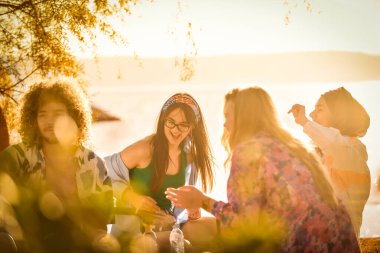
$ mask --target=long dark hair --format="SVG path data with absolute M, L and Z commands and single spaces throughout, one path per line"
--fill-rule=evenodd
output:
M 157 124 L 156 132 L 153 136 L 152 141 L 152 160 L 155 173 L 153 174 L 153 178 L 151 188 L 153 191 L 158 189 L 161 186 L 167 170 L 169 162 L 169 151 L 168 142 L 164 130 L 164 124 L 167 117 L 172 111 L 178 108 L 183 111 L 187 120 L 190 124 L 192 128 L 188 136 L 189 136 L 191 140 L 190 153 L 198 175 L 200 175 L 203 190 L 207 191 L 212 189 L 214 177 L 212 167 L 212 155 L 210 150 L 208 137 L 202 114 L 199 107 L 191 96 L 187 94 L 183 94 L 193 99 L 198 111 L 198 117 L 196 117 L 193 109 L 188 105 L 184 103 L 173 103 L 161 110 Z M 187 137 L 180 145 L 183 150 Z

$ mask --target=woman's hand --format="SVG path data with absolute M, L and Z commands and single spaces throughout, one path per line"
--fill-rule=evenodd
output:
M 152 212 L 152 213 L 161 211 L 160 210 L 160 209 L 157 205 L 156 201 L 150 197 L 142 195 L 140 195 L 131 190 L 127 189 L 124 193 L 123 196 L 123 200 L 127 201 L 127 202 L 132 204 L 135 208 L 137 214 L 139 211 L 148 212 Z
M 136 199 L 135 204 L 136 212 L 142 211 L 151 212 L 159 212 L 160 210 L 160 209 L 157 205 L 156 201 L 150 197 L 146 196 L 141 196 L 141 195 Z
M 202 202 L 206 197 L 202 192 L 193 186 L 184 186 L 177 189 L 173 188 L 169 188 L 165 191 L 166 197 L 167 198 L 172 201 L 172 202 L 175 206 L 179 208 L 194 209 L 198 209 L 202 206 Z
M 289 109 L 288 113 L 292 113 L 293 116 L 296 123 L 302 126 L 303 126 L 309 121 L 307 117 L 306 118 L 305 110 L 305 106 L 298 104 L 294 104 L 290 110 Z

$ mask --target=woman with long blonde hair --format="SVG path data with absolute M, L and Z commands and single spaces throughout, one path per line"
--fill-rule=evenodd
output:
M 269 248 L 261 248 L 257 237 L 273 246 L 269 251 L 292 252 L 360 252 L 354 229 L 346 210 L 335 198 L 331 186 L 326 178 L 318 161 L 301 143 L 284 130 L 278 121 L 272 99 L 266 91 L 258 87 L 253 87 L 241 90 L 235 89 L 226 95 L 224 111 L 225 121 L 224 125 L 225 131 L 222 140 L 228 151 L 231 169 L 227 187 L 228 203 L 217 201 L 205 195 L 194 187 L 187 186 L 177 189 L 171 189 L 167 190 L 167 196 L 176 206 L 190 208 L 201 207 L 215 215 L 221 224 L 222 234 L 227 235 L 225 242 L 232 237 L 238 238 L 233 244 L 234 249 L 238 248 L 247 251 L 263 251 Z M 262 236 L 269 233 L 272 237 Z M 264 229 L 258 234 L 257 229 Z M 263 226 L 265 220 L 267 225 Z M 229 245 L 224 244 L 228 249 Z

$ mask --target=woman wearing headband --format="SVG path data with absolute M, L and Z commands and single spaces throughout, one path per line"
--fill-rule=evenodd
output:
M 207 191 L 212 188 L 213 181 L 212 158 L 205 126 L 201 111 L 196 101 L 187 93 L 178 93 L 169 98 L 164 104 L 160 113 L 155 133 L 127 147 L 119 153 L 106 158 L 106 162 L 113 182 L 114 193 L 120 205 L 128 203 L 133 206 L 138 214 L 165 213 L 172 215 L 182 222 L 184 215 L 179 215 L 179 210 L 174 210 L 171 203 L 164 195 L 167 188 L 176 188 L 188 184 L 195 184 L 199 175 L 202 184 L 203 190 Z M 188 210 L 188 220 L 196 220 L 197 227 L 199 227 L 200 215 L 200 209 Z M 185 228 L 192 222 L 187 222 L 183 229 L 185 235 L 191 240 L 191 233 L 186 232 L 193 230 Z M 157 220 L 155 230 L 171 230 L 171 226 L 167 227 L 157 227 Z M 215 221 L 211 220 L 212 226 L 216 231 Z M 206 234 L 211 234 L 209 229 Z M 116 224 L 119 222 L 116 217 Z

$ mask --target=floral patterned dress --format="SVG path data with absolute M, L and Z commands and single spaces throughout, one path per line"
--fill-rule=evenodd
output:
M 235 148 L 232 157 L 230 175 L 228 180 L 227 191 L 228 203 L 216 202 L 211 211 L 220 222 L 222 232 L 240 224 L 244 224 L 253 217 L 257 217 L 259 213 L 265 212 L 270 217 L 274 217 L 285 224 L 285 235 L 281 245 L 280 252 L 360 252 L 360 250 L 353 226 L 346 210 L 343 205 L 333 208 L 322 201 L 313 182 L 312 176 L 307 167 L 296 158 L 290 154 L 288 148 L 277 140 L 261 132 L 249 141 L 242 144 Z

